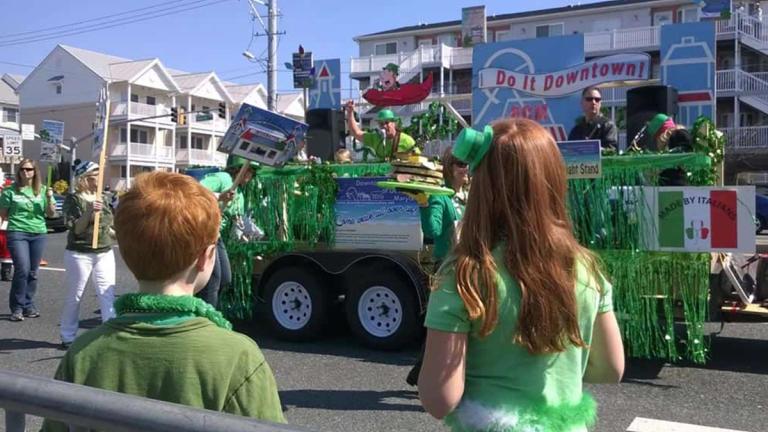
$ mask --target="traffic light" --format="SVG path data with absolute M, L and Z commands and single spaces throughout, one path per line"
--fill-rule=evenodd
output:
M 187 116 L 185 113 L 185 109 L 182 107 L 180 107 L 178 113 L 178 123 L 176 123 L 180 126 L 183 126 L 187 124 L 186 120 Z
M 218 116 L 223 119 L 227 118 L 226 117 L 226 105 L 224 102 L 220 102 L 218 106 Z
M 171 121 L 175 123 L 178 123 L 178 108 L 174 107 L 172 107 L 171 110 Z

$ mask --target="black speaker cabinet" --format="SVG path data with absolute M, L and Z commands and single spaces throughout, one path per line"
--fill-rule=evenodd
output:
M 309 126 L 307 133 L 307 155 L 319 157 L 322 161 L 333 161 L 335 152 L 339 148 L 344 146 L 345 134 L 345 119 L 343 111 L 339 110 L 325 109 L 312 109 L 307 112 L 306 122 Z
M 627 93 L 627 107 L 626 111 L 627 129 L 627 146 L 630 146 L 634 137 L 638 134 L 649 120 L 658 113 L 663 113 L 673 118 L 677 115 L 678 109 L 678 97 L 677 90 L 671 86 L 657 85 L 632 88 Z M 638 147 L 645 148 L 651 150 L 656 150 L 652 137 L 646 132 L 643 137 L 638 141 Z

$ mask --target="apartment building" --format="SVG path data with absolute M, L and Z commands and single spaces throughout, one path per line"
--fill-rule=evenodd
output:
M 697 21 L 701 19 L 701 5 L 689 0 L 625 0 L 602 2 L 507 14 L 488 15 L 486 19 L 488 42 L 556 36 L 580 33 L 584 35 L 584 50 L 587 59 L 624 52 L 646 52 L 651 54 L 653 69 L 651 78 L 659 78 L 660 27 L 666 24 Z M 359 56 L 351 59 L 351 78 L 359 81 L 360 90 L 369 88 L 385 64 L 392 63 L 400 65 L 400 82 L 416 81 L 431 73 L 435 79 L 431 96 L 419 105 L 399 109 L 404 117 L 425 109 L 431 100 L 445 97 L 468 120 L 471 116 L 472 66 L 472 48 L 462 46 L 462 20 L 446 22 L 419 24 L 354 37 L 359 47 Z M 716 79 L 717 111 L 716 123 L 729 136 L 729 152 L 753 151 L 757 149 L 768 149 L 768 31 L 762 27 L 762 14 L 758 1 L 735 2 L 731 19 L 717 20 L 717 75 Z M 619 127 L 624 130 L 626 123 L 626 88 L 614 88 L 603 91 L 603 106 Z M 626 136 L 623 132 L 619 138 L 626 143 Z M 370 107 L 369 118 L 376 108 Z
M 266 108 L 266 92 L 260 84 L 245 85 L 223 81 L 215 72 L 193 73 L 168 68 L 158 58 L 133 60 L 59 44 L 46 56 L 17 89 L 22 123 L 34 123 L 39 131 L 44 119 L 64 122 L 64 140 L 67 144 L 75 139 L 77 158 L 92 159 L 92 135 L 100 90 L 107 84 L 110 97 L 110 124 L 108 136 L 106 182 L 114 190 L 125 190 L 135 176 L 144 171 L 162 170 L 173 171 L 191 166 L 225 166 L 227 155 L 215 150 L 228 127 L 230 118 L 243 102 Z M 25 142 L 24 156 L 36 159 L 40 156 L 40 141 Z M 184 122 L 174 123 L 169 115 L 175 106 L 179 111 Z M 219 104 L 225 104 L 225 118 L 219 118 Z M 304 115 L 292 106 L 286 115 Z M 65 153 L 63 158 L 68 164 L 71 157 Z
M 3 145 L 3 135 L 19 133 L 20 128 L 19 99 L 16 90 L 21 82 L 25 79 L 19 75 L 3 74 L 0 77 L 0 145 Z M 0 151 L 0 171 L 7 176 L 11 171 L 11 162 L 18 162 L 20 158 L 5 157 Z

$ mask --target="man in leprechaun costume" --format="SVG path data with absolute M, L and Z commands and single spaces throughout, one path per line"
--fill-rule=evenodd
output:
M 352 136 L 363 143 L 378 160 L 391 160 L 398 153 L 408 153 L 418 151 L 415 147 L 415 140 L 409 135 L 400 131 L 398 127 L 399 118 L 389 109 L 384 109 L 379 112 L 376 119 L 380 128 L 380 132 L 364 132 L 357 123 L 354 116 L 354 101 L 349 100 L 345 107 L 346 111 L 348 128 Z

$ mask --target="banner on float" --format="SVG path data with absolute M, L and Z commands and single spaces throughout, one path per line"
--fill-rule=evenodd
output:
M 600 140 L 575 140 L 569 141 L 556 142 L 559 148 L 565 163 L 567 172 L 568 179 L 584 179 L 599 178 L 602 176 L 601 153 L 601 145 Z
M 553 97 L 562 96 L 579 92 L 588 87 L 595 86 L 609 82 L 645 80 L 649 79 L 651 58 L 649 54 L 641 53 L 619 54 L 601 58 L 559 71 L 534 74 L 521 73 L 514 70 L 499 68 L 487 68 L 479 70 L 479 88 L 507 88 L 535 95 Z
M 756 244 L 754 214 L 755 216 L 755 186 L 740 186 L 736 187 L 643 187 L 646 215 L 643 219 L 649 225 L 645 231 L 646 249 L 673 252 L 733 252 L 754 253 Z
M 491 72 L 490 77 L 481 78 L 485 71 L 492 70 L 510 71 L 525 76 L 543 76 L 576 67 L 584 63 L 584 40 L 582 34 L 566 36 L 506 41 L 493 43 L 479 44 L 473 48 L 472 125 L 483 126 L 501 118 L 520 117 L 535 120 L 551 132 L 556 141 L 567 141 L 568 131 L 575 125 L 576 119 L 581 115 L 579 91 L 557 96 L 551 93 L 546 95 L 536 94 L 522 90 L 523 81 L 511 86 L 487 87 L 487 79 L 491 78 L 490 84 L 496 83 L 496 72 Z M 537 80 L 534 89 L 540 89 L 545 83 Z
M 660 66 L 662 83 L 674 87 L 678 92 L 678 111 L 675 117 L 675 123 L 691 128 L 696 119 L 701 115 L 711 119 L 715 119 L 715 80 L 716 76 L 715 67 L 716 34 L 714 21 L 703 22 L 687 23 L 661 26 L 661 36 L 660 49 L 661 57 Z
M 340 82 L 341 74 L 340 59 L 324 59 L 314 61 L 315 75 L 312 85 L 309 89 L 309 94 L 308 109 L 331 109 L 336 110 L 341 109 L 341 95 Z
M 362 177 L 358 178 L 337 178 L 339 188 L 335 205 L 335 248 L 356 250 L 363 249 L 418 251 L 422 248 L 423 239 L 419 206 L 414 200 L 399 192 L 378 187 L 376 183 L 390 179 L 386 177 Z

